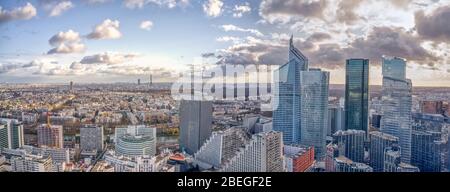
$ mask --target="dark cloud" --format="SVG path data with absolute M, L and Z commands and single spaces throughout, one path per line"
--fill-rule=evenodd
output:
M 419 35 L 426 39 L 435 41 L 439 41 L 450 42 L 450 5 L 445 7 L 441 7 L 437 9 L 429 15 L 425 15 L 423 11 L 416 12 L 415 19 L 416 29 Z
M 352 24 L 360 19 L 360 16 L 355 13 L 354 10 L 356 8 L 360 6 L 363 1 L 361 0 L 341 0 L 339 4 L 338 3 L 338 8 L 336 12 L 336 18 L 339 22 L 347 24 Z
M 204 53 L 200 55 L 202 56 L 200 57 L 207 58 L 215 57 L 215 53 Z
M 307 41 L 311 41 L 315 42 L 320 41 L 331 39 L 331 35 L 330 35 L 327 33 L 319 32 L 315 32 L 317 33 L 313 33 L 310 37 L 308 37 Z
M 313 35 L 305 41 L 295 40 L 294 45 L 308 57 L 311 65 L 323 67 L 331 69 L 343 67 L 347 58 L 367 58 L 373 61 L 372 64 L 379 64 L 380 58 L 384 55 L 389 55 L 402 57 L 422 65 L 433 66 L 439 59 L 425 49 L 421 46 L 422 40 L 414 34 L 405 31 L 403 28 L 375 27 L 366 37 L 357 39 L 344 46 L 336 44 L 330 44 L 318 43 L 310 40 L 318 38 L 312 36 L 322 36 L 320 35 Z M 243 43 L 231 46 L 226 50 L 228 54 L 224 54 L 219 64 L 255 64 L 280 65 L 287 62 L 288 52 L 288 41 L 283 39 L 278 39 L 277 43 L 270 43 L 263 41 L 257 41 L 253 44 Z
M 263 0 L 260 5 L 260 9 L 259 13 L 264 19 L 272 21 L 277 19 L 277 17 L 281 17 L 285 16 L 292 17 L 298 16 L 302 17 L 315 18 L 323 18 L 323 12 L 327 5 L 327 1 L 323 0 L 312 0 L 314 1 L 308 0 Z
M 403 28 L 375 27 L 371 32 L 366 38 L 360 38 L 350 43 L 350 47 L 345 50 L 347 57 L 363 57 L 371 59 L 377 60 L 383 55 L 389 55 L 401 57 L 411 60 L 419 62 L 421 64 L 429 64 L 429 62 L 435 61 L 438 59 L 430 53 L 421 46 L 421 41 L 418 37 L 406 32 Z

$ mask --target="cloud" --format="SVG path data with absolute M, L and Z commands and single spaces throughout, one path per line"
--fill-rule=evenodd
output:
M 135 54 L 126 54 L 116 53 L 112 53 L 104 52 L 106 53 L 92 55 L 90 56 L 86 56 L 79 62 L 82 64 L 104 64 L 111 65 L 120 64 L 131 60 L 137 57 L 139 55 Z
M 78 53 L 83 52 L 85 49 L 85 45 L 81 43 L 81 39 L 79 33 L 72 30 L 68 30 L 69 31 L 65 32 L 62 31 L 57 34 L 53 36 L 49 39 L 49 44 L 54 47 L 53 49 L 49 50 L 47 54 L 61 54 Z
M 427 39 L 439 42 L 450 42 L 450 6 L 444 6 L 446 7 L 441 7 L 433 11 L 431 14 L 427 15 L 422 11 L 416 12 L 415 15 L 415 22 L 416 26 L 415 27 L 419 35 L 426 39 Z
M 124 0 L 123 2 L 124 6 L 130 9 L 138 9 L 142 8 L 146 5 L 149 4 L 153 4 L 157 5 L 161 7 L 174 8 L 178 6 L 180 7 L 184 7 L 188 5 L 189 4 L 189 0 Z
M 389 2 L 398 8 L 407 8 L 408 6 L 412 1 L 413 0 L 389 0 Z
M 26 63 L 10 63 L 12 62 L 4 63 L 0 63 L 0 74 L 4 73 L 8 73 L 19 69 L 25 69 L 34 67 L 42 65 L 42 63 L 41 62 L 37 60 L 33 60 L 32 62 Z
M 332 38 L 330 34 L 321 32 L 316 32 L 314 33 L 310 36 L 309 36 L 307 40 L 310 41 L 316 42 L 325 40 L 330 39 Z
M 153 22 L 149 20 L 145 20 L 147 21 L 142 21 L 140 25 L 140 28 L 144 30 L 150 31 L 151 30 L 153 26 Z
M 203 4 L 203 9 L 207 16 L 212 17 L 217 17 L 221 15 L 223 11 L 223 7 L 224 3 L 220 0 L 209 0 Z
M 286 22 L 292 19 L 301 17 L 306 18 L 323 18 L 323 12 L 327 5 L 327 1 L 323 0 L 263 0 L 260 5 L 259 13 L 262 18 L 270 23 L 276 22 L 278 21 L 282 22 Z
M 100 4 L 107 3 L 112 1 L 114 0 L 83 0 L 85 3 L 90 4 Z
M 360 16 L 355 13 L 354 10 L 356 8 L 360 6 L 363 1 L 364 0 L 341 0 L 338 5 L 338 8 L 336 12 L 336 17 L 339 22 L 348 24 L 352 24 L 360 19 Z
M 220 26 L 220 28 L 227 32 L 230 31 L 231 31 L 248 32 L 253 34 L 257 36 L 264 36 L 261 32 L 255 29 L 247 29 L 243 28 L 230 24 L 227 25 L 224 25 Z
M 21 7 L 15 8 L 12 10 L 3 10 L 1 6 L 0 7 L 0 24 L 3 23 L 16 20 L 28 20 L 36 16 L 37 12 L 35 7 L 30 3 L 27 3 L 25 6 Z
M 117 39 L 122 37 L 122 33 L 120 31 L 119 26 L 120 28 L 120 23 L 118 20 L 114 20 L 106 19 L 101 24 L 97 25 L 91 33 L 87 35 L 87 38 L 90 39 Z
M 332 69 L 344 67 L 345 59 L 350 58 L 369 58 L 375 66 L 383 55 L 389 55 L 402 57 L 419 64 L 424 65 L 433 66 L 439 59 L 421 45 L 422 41 L 419 37 L 407 31 L 403 28 L 395 27 L 376 27 L 371 30 L 367 36 L 354 39 L 345 44 L 332 43 L 323 41 L 332 39 L 330 34 L 317 32 L 312 34 L 304 40 L 301 38 L 294 38 L 294 45 L 301 50 L 309 59 L 311 65 L 319 66 Z M 242 41 L 235 43 L 227 48 L 219 51 L 216 55 L 219 55 L 218 59 L 218 64 L 253 64 L 280 65 L 287 62 L 288 45 L 289 37 L 287 34 L 272 34 L 271 39 L 258 39 L 253 37 L 249 37 Z
M 221 42 L 235 42 L 235 43 L 240 41 L 240 38 L 236 37 L 228 36 L 224 36 L 216 38 L 216 41 Z
M 52 17 L 59 16 L 64 12 L 74 7 L 74 6 L 71 1 L 45 1 L 44 8 L 48 10 L 49 12 L 49 16 Z
M 215 53 L 204 53 L 200 55 L 204 58 L 208 58 L 215 57 Z
M 245 13 L 249 13 L 251 12 L 251 8 L 249 3 L 247 2 L 243 3 L 245 4 L 239 5 L 235 5 L 235 7 L 233 9 L 233 17 L 236 18 L 241 18 Z
M 348 56 L 353 57 L 365 57 L 371 59 L 379 59 L 383 55 L 391 55 L 405 58 L 409 60 L 413 60 L 419 62 L 423 64 L 428 64 L 428 62 L 437 60 L 438 59 L 421 46 L 421 42 L 420 38 L 410 33 L 406 32 L 404 28 L 396 27 L 391 28 L 387 27 L 374 27 L 366 38 L 359 38 L 352 42 L 347 50 Z

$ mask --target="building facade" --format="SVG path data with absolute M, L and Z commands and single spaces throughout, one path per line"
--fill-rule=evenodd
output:
M 369 153 L 370 161 L 369 165 L 373 168 L 374 172 L 383 172 L 385 164 L 384 165 L 385 157 L 385 152 L 386 148 L 393 147 L 394 145 L 398 145 L 399 140 L 397 137 L 384 133 L 376 131 L 372 131 L 374 132 L 370 132 L 370 149 Z
M 287 172 L 304 172 L 310 169 L 313 164 L 315 163 L 314 152 L 314 147 L 303 146 L 299 145 L 284 145 L 283 149 L 284 151 L 285 163 Z
M 382 97 L 382 108 L 381 131 L 399 138 L 399 142 L 401 149 L 402 162 L 406 163 L 410 163 L 411 157 L 411 135 L 412 129 L 411 124 L 412 120 L 411 116 L 412 98 L 412 85 L 411 80 L 405 78 L 404 74 L 406 64 L 406 60 L 398 57 L 383 57 L 383 74 Z
M 346 73 L 345 96 L 345 129 L 362 130 L 368 133 L 368 111 L 369 105 L 368 101 L 369 97 L 369 59 L 348 59 L 346 62 Z
M 39 147 L 44 147 L 44 146 L 56 148 L 63 148 L 63 127 L 58 125 L 57 125 L 41 124 L 43 125 L 38 126 L 37 130 L 38 144 Z
M 315 155 L 315 159 L 321 159 L 325 157 L 326 149 L 326 141 L 328 113 L 329 72 L 325 72 L 318 69 L 311 69 L 308 71 L 303 71 L 300 73 L 302 82 L 300 92 L 302 96 L 301 103 L 300 126 L 301 124 L 300 137 L 300 144 L 314 147 Z
M 87 125 L 80 128 L 80 146 L 81 150 L 90 151 L 96 150 L 99 152 L 103 150 L 104 146 L 104 134 L 103 127 L 101 126 Z
M 364 144 L 366 136 L 365 132 L 361 130 L 348 130 L 344 131 L 339 131 L 334 134 L 333 135 L 333 142 L 344 147 L 344 155 L 348 158 L 355 162 L 364 162 Z
M 212 101 L 190 100 L 180 100 L 180 109 L 179 113 L 180 119 L 180 148 L 189 154 L 193 155 L 204 143 L 210 136 L 212 131 Z

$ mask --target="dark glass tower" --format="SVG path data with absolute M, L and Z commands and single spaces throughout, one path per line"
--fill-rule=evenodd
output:
M 368 109 L 369 87 L 369 59 L 348 59 L 346 62 L 346 78 L 345 101 L 345 130 L 362 130 L 368 133 Z

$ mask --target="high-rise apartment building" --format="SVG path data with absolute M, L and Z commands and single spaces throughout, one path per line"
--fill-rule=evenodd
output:
M 90 125 L 86 125 L 80 128 L 80 146 L 81 150 L 90 151 L 96 150 L 99 152 L 103 150 L 104 146 L 104 134 L 103 127 L 101 126 Z
M 47 146 L 48 147 L 59 148 L 63 148 L 63 127 L 59 125 L 41 124 L 43 125 L 38 126 L 37 131 L 37 136 L 38 146 L 41 147 Z

